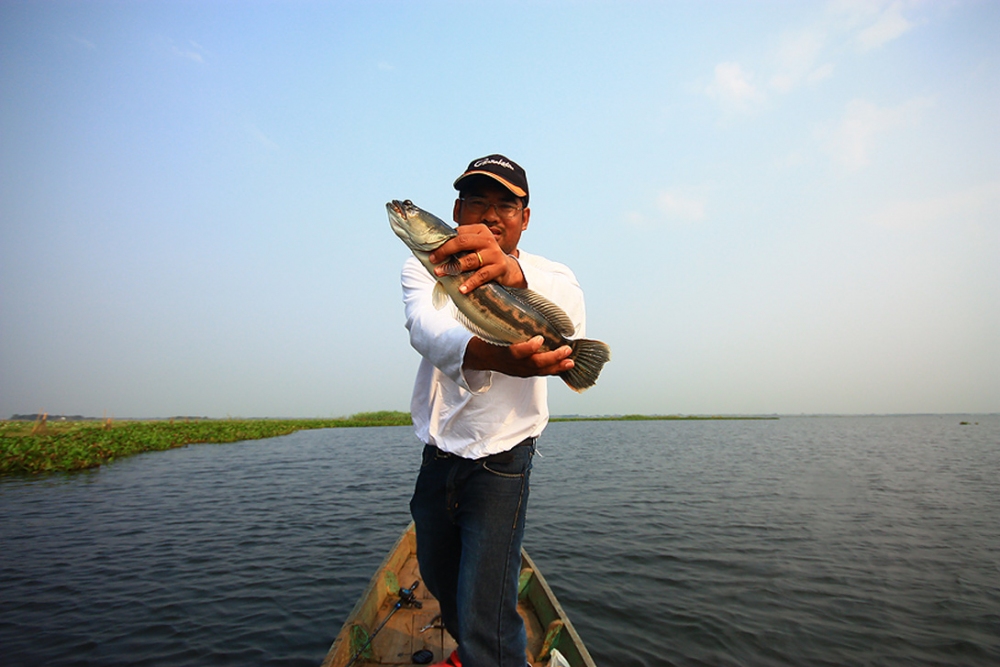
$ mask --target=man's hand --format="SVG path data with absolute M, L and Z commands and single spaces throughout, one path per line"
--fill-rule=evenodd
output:
M 516 377 L 528 377 L 554 375 L 573 368 L 574 362 L 568 358 L 573 349 L 566 345 L 548 352 L 538 352 L 545 340 L 540 336 L 536 336 L 530 340 L 505 346 L 494 345 L 474 336 L 467 346 L 463 366 L 468 369 L 496 371 Z
M 441 264 L 453 255 L 467 253 L 458 259 L 459 269 L 462 273 L 475 271 L 459 288 L 463 294 L 493 280 L 504 286 L 515 287 L 527 287 L 527 283 L 517 261 L 502 251 L 489 227 L 483 224 L 461 225 L 457 228 L 458 234 L 431 253 L 429 260 L 435 264 Z M 445 275 L 446 271 L 441 265 L 435 268 L 436 275 Z

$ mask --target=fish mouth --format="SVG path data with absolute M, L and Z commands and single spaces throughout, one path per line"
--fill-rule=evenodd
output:
M 404 207 L 404 203 L 397 200 L 393 200 L 385 204 L 389 215 L 390 225 L 394 232 L 401 238 L 405 240 L 410 237 L 407 222 L 407 215 Z
M 407 202 L 401 202 L 398 200 L 393 200 L 387 204 L 391 211 L 401 218 L 405 220 L 407 217 L 404 207 Z
M 392 200 L 386 204 L 390 225 L 395 234 L 412 250 L 424 252 L 429 252 L 435 249 L 447 240 L 447 236 L 442 237 L 421 215 L 421 210 L 409 200 Z

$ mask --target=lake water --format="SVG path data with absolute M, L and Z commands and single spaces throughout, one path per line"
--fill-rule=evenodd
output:
M 801 417 L 762 421 L 577 422 L 551 424 L 541 440 L 532 479 L 526 546 L 551 584 L 599 665 L 607 667 L 685 665 L 1000 665 L 1000 415 L 888 417 Z M 130 457 L 92 472 L 0 481 L 0 663 L 7 665 L 317 665 L 379 562 L 409 520 L 407 506 L 421 450 L 410 428 L 308 430 L 281 438 L 228 445 L 202 445 Z

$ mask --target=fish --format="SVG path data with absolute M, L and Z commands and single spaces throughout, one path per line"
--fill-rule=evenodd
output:
M 458 289 L 473 272 L 460 272 L 456 255 L 443 264 L 451 269 L 441 276 L 436 275 L 428 255 L 457 234 L 456 230 L 439 218 L 408 201 L 391 200 L 386 205 L 391 228 L 436 281 L 433 297 L 434 307 L 441 309 L 450 301 L 457 307 L 457 319 L 471 332 L 487 342 L 498 345 L 508 345 L 529 340 L 539 335 L 545 339 L 539 351 L 551 351 L 566 345 L 572 348 L 571 358 L 575 367 L 558 374 L 571 389 L 580 393 L 595 384 L 604 366 L 611 358 L 610 347 L 602 341 L 583 338 L 574 339 L 575 327 L 569 316 L 557 305 L 531 289 L 504 286 L 492 280 L 465 294 Z

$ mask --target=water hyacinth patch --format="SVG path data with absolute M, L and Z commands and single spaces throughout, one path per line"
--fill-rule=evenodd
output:
M 395 426 L 412 424 L 409 413 L 394 411 L 357 413 L 347 418 L 327 419 L 225 419 L 122 421 L 104 420 L 100 421 L 30 422 L 0 421 L 0 474 L 33 474 L 51 472 L 65 472 L 96 467 L 122 457 L 143 452 L 164 450 L 199 443 L 226 443 L 275 437 L 306 429 L 373 426 Z

